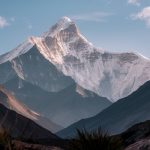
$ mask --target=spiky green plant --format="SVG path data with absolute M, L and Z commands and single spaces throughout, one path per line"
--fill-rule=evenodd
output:
M 77 137 L 71 140 L 70 144 L 69 145 L 68 150 L 123 150 L 122 143 L 120 139 L 119 138 L 115 138 L 111 137 L 106 133 L 102 132 L 101 128 L 100 130 L 99 128 L 98 130 L 94 132 L 90 132 L 90 133 L 85 130 L 81 131 L 77 130 Z

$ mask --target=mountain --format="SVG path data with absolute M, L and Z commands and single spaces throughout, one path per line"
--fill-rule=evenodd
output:
M 81 119 L 81 118 L 85 118 L 93 115 L 97 113 L 107 107 L 111 104 L 106 98 L 102 98 L 97 96 L 93 92 L 93 97 L 91 93 L 89 97 L 82 95 L 82 86 L 80 90 L 74 86 L 81 87 L 76 85 L 74 80 L 70 77 L 65 75 L 59 70 L 58 70 L 56 66 L 47 59 L 41 52 L 38 44 L 34 43 L 35 38 L 31 37 L 28 41 L 20 45 L 12 51 L 0 57 L 0 70 L 1 74 L 0 77 L 0 82 L 4 87 L 13 92 L 14 96 L 17 98 L 30 108 L 34 110 L 40 114 L 62 126 L 67 126 Z M 61 94 L 63 90 L 66 94 Z M 70 87 L 73 89 L 70 92 Z M 68 90 L 68 92 L 65 91 Z
M 68 87 L 64 89 L 59 92 L 49 92 L 45 91 L 37 86 L 33 85 L 27 82 L 16 78 L 11 80 L 4 84 L 4 86 L 15 94 L 15 98 L 16 96 L 20 101 L 28 106 L 40 114 L 61 125 L 65 127 L 83 118 L 88 118 L 86 117 L 92 116 L 103 110 L 105 108 L 111 105 L 111 102 L 106 99 L 95 94 L 94 93 L 84 89 L 75 83 L 73 83 Z M 20 88 L 18 88 L 18 86 L 21 81 L 23 85 L 25 85 Z
M 30 108 L 49 119 L 65 127 L 83 118 L 91 117 L 106 108 L 111 104 L 108 100 L 114 102 L 123 97 L 127 96 L 150 79 L 150 60 L 136 53 L 112 53 L 96 48 L 81 35 L 75 23 L 66 17 L 62 17 L 48 32 L 45 32 L 41 37 L 31 37 L 11 51 L 1 56 L 0 57 L 0 83 L 5 87 L 12 92 L 14 96 Z
M 34 140 L 36 141 L 44 139 L 59 140 L 59 138 L 55 135 L 53 134 L 49 131 L 41 127 L 35 123 L 31 120 L 19 114 L 12 110 L 6 108 L 4 105 L 0 104 L 0 121 L 1 127 L 0 125 L 1 133 L 4 130 L 12 137 L 27 140 L 29 140 L 30 139 L 34 141 Z
M 128 129 L 124 132 L 119 135 L 116 136 L 118 136 L 122 139 L 125 146 L 128 146 L 127 150 L 147 150 L 150 148 L 150 120 L 146 120 L 148 121 L 141 122 L 132 126 L 132 127 Z M 144 148 L 145 146 L 145 149 Z M 147 149 L 146 148 L 147 146 Z
M 112 134 L 115 134 L 120 133 L 133 125 L 140 122 L 150 119 L 150 110 L 149 112 L 150 104 L 150 81 L 149 81 L 139 88 L 139 89 L 129 96 L 118 101 L 110 106 L 100 113 L 95 116 L 90 118 L 84 119 L 78 122 L 59 132 L 56 134 L 62 137 L 71 137 L 75 135 L 76 131 L 76 129 L 82 129 L 84 128 L 88 130 L 89 131 L 94 130 L 101 127 L 102 129 L 107 131 Z
M 52 130 L 50 131 L 55 132 L 61 129 L 63 128 L 59 126 L 48 119 L 40 115 L 34 111 L 33 111 L 26 106 L 22 103 L 20 101 L 16 100 L 16 98 L 5 89 L 4 88 L 0 86 L 0 103 L 4 105 L 6 107 L 17 112 L 18 113 L 32 120 L 38 124 L 49 130 Z
M 1 74 L 0 79 L 0 83 L 3 84 L 7 82 L 12 79 L 17 78 L 28 82 L 40 87 L 45 90 L 55 92 L 59 91 L 70 85 L 73 81 L 70 77 L 67 77 L 62 74 L 55 66 L 41 55 L 36 45 L 34 45 L 25 53 L 23 53 L 25 48 L 25 47 L 21 45 L 9 53 L 5 54 L 0 57 L 0 68 Z M 18 86 L 19 89 L 23 86 L 21 82 L 20 82 Z
M 80 33 L 74 22 L 66 17 L 61 18 L 49 31 L 44 33 L 41 37 L 31 37 L 26 41 L 10 52 L 1 56 L 0 57 L 0 69 L 1 73 L 0 78 L 0 84 L 3 84 L 13 78 L 17 77 L 50 92 L 58 92 L 70 86 L 72 83 L 74 81 L 83 88 L 93 92 L 99 95 L 99 96 L 106 97 L 113 102 L 119 99 L 127 96 L 137 89 L 146 82 L 150 80 L 150 60 L 144 57 L 137 53 L 130 52 L 124 53 L 113 53 L 105 51 L 101 49 L 96 48 L 84 37 Z M 21 81 L 19 87 L 23 86 Z

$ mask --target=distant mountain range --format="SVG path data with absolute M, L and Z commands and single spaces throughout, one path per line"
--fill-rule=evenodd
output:
M 106 131 L 107 131 L 112 134 L 115 134 L 120 133 L 127 129 L 133 125 L 137 123 L 142 122 L 146 120 L 150 120 L 150 81 L 141 86 L 136 92 L 135 92 L 129 96 L 118 101 L 110 106 L 100 113 L 95 116 L 90 118 L 84 119 L 78 122 L 59 132 L 58 133 L 59 136 L 67 138 L 68 137 L 73 137 L 76 133 L 76 129 L 81 129 L 79 130 L 86 129 L 88 131 L 97 130 L 95 129 L 101 128 Z

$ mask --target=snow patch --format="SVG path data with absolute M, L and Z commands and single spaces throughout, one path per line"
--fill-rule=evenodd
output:
M 8 53 L 6 53 L 6 54 L 1 56 L 0 59 L 0 64 L 4 63 L 8 61 L 10 61 L 17 57 L 18 57 L 23 54 L 24 54 L 30 50 L 34 45 L 35 44 L 31 42 L 29 38 L 28 40 L 24 42 L 24 43 L 19 45 L 19 46 Z

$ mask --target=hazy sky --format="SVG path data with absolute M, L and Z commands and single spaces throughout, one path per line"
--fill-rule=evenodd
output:
M 37 36 L 41 34 L 46 31 L 62 17 L 67 16 L 74 20 L 79 28 L 81 33 L 91 42 L 96 46 L 103 48 L 110 51 L 137 51 L 150 58 L 150 0 L 0 0 L 0 54 L 7 52 L 14 48 L 19 44 L 23 42 L 26 38 L 32 35 Z

